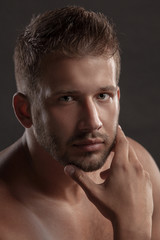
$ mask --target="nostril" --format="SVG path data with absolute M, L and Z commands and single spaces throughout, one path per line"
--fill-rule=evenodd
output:
M 102 123 L 100 123 L 97 129 L 98 130 L 102 127 Z
M 93 119 L 91 120 L 92 119 L 87 119 L 85 120 L 81 120 L 79 123 L 79 129 L 82 131 L 86 132 L 90 132 L 94 130 L 98 130 L 101 129 L 102 125 L 102 122 L 100 121 L 93 121 Z

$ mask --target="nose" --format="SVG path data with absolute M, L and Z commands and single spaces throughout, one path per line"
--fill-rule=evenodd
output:
M 84 132 L 90 132 L 95 130 L 99 130 L 102 126 L 102 123 L 100 119 L 96 104 L 93 100 L 89 100 L 84 103 L 83 103 L 80 114 L 79 129 L 80 130 Z

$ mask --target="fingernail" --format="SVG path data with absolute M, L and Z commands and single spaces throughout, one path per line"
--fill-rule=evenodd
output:
M 122 129 L 120 125 L 117 126 L 121 129 Z
M 74 174 L 75 170 L 75 168 L 73 166 L 69 165 L 67 166 L 65 166 L 64 170 L 66 174 L 70 175 L 71 176 Z

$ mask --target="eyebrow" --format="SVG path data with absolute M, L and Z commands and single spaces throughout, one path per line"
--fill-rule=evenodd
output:
M 116 86 L 108 86 L 100 88 L 101 91 L 109 91 L 116 92 L 118 87 Z
M 52 94 L 55 95 L 62 95 L 65 94 L 63 95 L 75 94 L 79 94 L 80 92 L 81 91 L 73 90 L 69 90 L 65 89 L 67 90 L 62 90 L 53 92 Z
M 53 93 L 51 94 L 56 96 L 57 95 L 61 95 L 65 94 L 65 95 L 80 94 L 81 92 L 82 91 L 74 90 L 62 89 L 64 90 L 55 91 L 51 92 Z M 100 91 L 106 92 L 104 91 L 116 92 L 117 90 L 117 85 L 116 87 L 114 86 L 105 86 L 107 87 L 102 87 L 97 90 L 97 92 Z

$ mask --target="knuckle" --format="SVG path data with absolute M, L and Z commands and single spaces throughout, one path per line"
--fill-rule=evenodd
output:
M 127 139 L 128 138 L 122 137 L 119 139 L 119 144 L 123 145 L 124 147 L 128 148 L 129 144 L 129 143 Z
M 150 174 L 146 171 L 144 169 L 144 174 L 146 179 L 150 181 L 151 179 L 150 178 Z
M 114 167 L 114 169 L 118 171 L 127 172 L 128 170 L 128 164 L 125 162 L 121 161 L 117 161 Z
M 144 171 L 145 178 L 148 186 L 151 190 L 153 186 L 152 187 L 152 183 L 150 175 L 147 171 Z
M 143 172 L 143 168 L 139 161 L 137 160 L 139 159 L 135 159 L 134 163 L 133 164 L 135 171 L 140 174 L 141 173 Z

